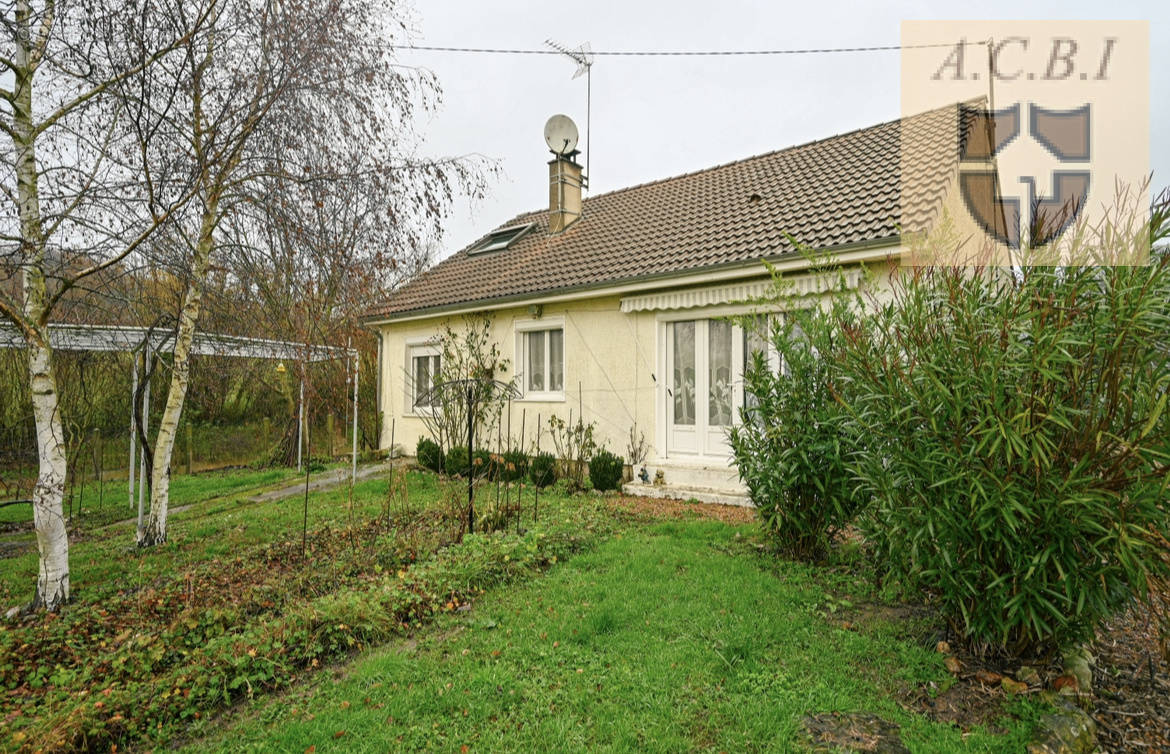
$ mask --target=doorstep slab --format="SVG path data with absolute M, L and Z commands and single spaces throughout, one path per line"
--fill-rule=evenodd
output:
M 632 482 L 623 485 L 622 490 L 626 495 L 684 500 L 696 500 L 703 503 L 730 505 L 745 507 L 754 507 L 746 493 L 709 488 L 674 485 L 657 485 Z

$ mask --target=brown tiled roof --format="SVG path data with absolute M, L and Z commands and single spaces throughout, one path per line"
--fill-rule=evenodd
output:
M 941 196 L 956 166 L 957 105 L 699 171 L 585 198 L 582 217 L 561 235 L 549 235 L 547 209 L 521 214 L 500 227 L 536 222 L 536 226 L 507 249 L 470 256 L 465 248 L 415 278 L 367 313 L 367 319 L 391 318 L 427 310 L 532 297 L 547 293 L 618 283 L 776 257 L 795 251 L 789 235 L 805 246 L 821 249 L 896 239 L 902 229 L 922 220 L 903 216 L 900 185 L 903 132 L 938 148 L 928 162 L 939 187 L 930 193 Z

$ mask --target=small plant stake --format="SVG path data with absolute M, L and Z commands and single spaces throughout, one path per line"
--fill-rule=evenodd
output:
M 534 527 L 538 520 L 538 512 L 539 500 L 540 484 L 534 481 L 534 498 L 533 521 Z M 540 452 L 541 422 L 541 416 L 538 412 L 536 427 L 537 427 L 534 458 L 539 456 Z M 530 468 L 533 466 L 530 463 Z

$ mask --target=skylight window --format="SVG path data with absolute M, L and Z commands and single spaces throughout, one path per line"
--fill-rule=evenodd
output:
M 534 223 L 511 226 L 494 231 L 478 245 L 469 250 L 468 254 L 478 254 L 506 249 L 533 227 Z

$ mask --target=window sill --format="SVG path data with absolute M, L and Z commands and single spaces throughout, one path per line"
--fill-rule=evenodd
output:
M 564 392 L 530 392 L 515 400 L 515 402 L 528 403 L 562 403 L 566 401 L 566 397 Z

